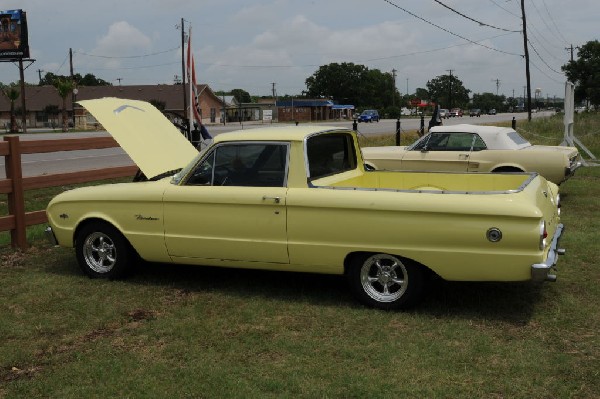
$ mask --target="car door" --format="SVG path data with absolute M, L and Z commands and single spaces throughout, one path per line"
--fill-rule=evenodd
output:
M 424 139 L 417 143 L 410 151 L 406 151 L 402 159 L 401 166 L 401 170 L 430 171 L 442 171 L 463 172 L 467 171 L 473 138 L 472 133 L 438 132 L 433 132 L 428 135 L 429 139 Z
M 164 194 L 164 213 L 165 241 L 169 254 L 176 258 L 196 258 L 281 263 L 289 263 L 286 227 L 286 183 L 288 167 L 289 144 L 279 142 L 237 142 L 218 145 L 203 157 L 179 185 L 171 185 Z

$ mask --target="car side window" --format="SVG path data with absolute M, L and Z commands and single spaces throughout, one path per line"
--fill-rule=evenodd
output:
M 188 179 L 185 185 L 243 186 L 260 187 L 279 187 L 284 186 L 287 166 L 288 145 L 279 143 L 237 143 L 235 144 L 226 144 L 218 146 L 199 163 Z
M 474 134 L 470 133 L 453 133 L 450 134 L 444 150 L 449 151 L 470 151 L 472 146 Z
M 482 138 L 478 135 L 475 135 L 475 139 L 473 145 L 473 151 L 479 151 L 487 149 L 487 147 L 485 143 Z

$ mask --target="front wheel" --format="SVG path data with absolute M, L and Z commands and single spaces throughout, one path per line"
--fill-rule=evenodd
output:
M 115 228 L 107 223 L 99 222 L 94 222 L 82 227 L 76 238 L 76 255 L 79 266 L 85 274 L 92 278 L 107 278 L 114 279 L 124 277 L 131 268 L 130 262 L 133 260 L 133 251 L 124 236 Z
M 416 304 L 422 299 L 425 285 L 425 272 L 424 268 L 407 260 L 402 260 L 394 255 L 384 254 L 369 254 L 352 259 L 347 275 L 351 290 L 358 300 L 364 304 L 373 307 L 386 310 L 407 308 Z

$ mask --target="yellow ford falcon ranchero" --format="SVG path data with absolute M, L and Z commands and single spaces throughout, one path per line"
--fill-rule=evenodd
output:
M 368 165 L 377 169 L 395 170 L 481 172 L 536 172 L 555 183 L 560 184 L 571 176 L 582 165 L 578 150 L 572 147 L 532 145 L 511 128 L 463 124 L 433 127 L 430 132 L 408 147 L 391 146 L 363 148 L 363 156 Z
M 62 246 L 74 247 L 79 266 L 90 277 L 118 278 L 124 276 L 138 257 L 153 262 L 324 273 L 346 275 L 352 292 L 364 304 L 384 309 L 401 308 L 415 304 L 422 297 L 428 276 L 435 274 L 447 280 L 474 281 L 539 281 L 556 279 L 552 270 L 562 249 L 557 245 L 564 226 L 560 223 L 558 187 L 537 174 L 483 174 L 365 171 L 355 132 L 341 128 L 307 125 L 254 129 L 218 135 L 211 146 L 199 154 L 150 103 L 112 98 L 80 102 L 103 124 L 138 165 L 146 177 L 145 181 L 80 188 L 59 194 L 48 204 L 49 237 Z

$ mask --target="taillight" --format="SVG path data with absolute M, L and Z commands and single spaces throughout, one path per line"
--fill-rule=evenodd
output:
M 561 207 L 560 194 L 557 194 L 556 199 L 557 212 L 560 217 L 561 211 Z
M 545 221 L 542 220 L 540 224 L 540 231 L 539 229 L 540 237 L 539 246 L 540 250 L 543 250 L 545 248 L 546 244 L 546 239 L 548 235 L 546 228 L 546 226 Z

